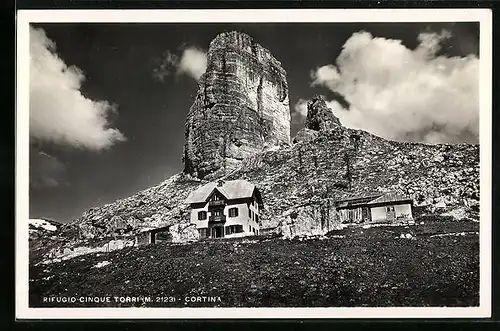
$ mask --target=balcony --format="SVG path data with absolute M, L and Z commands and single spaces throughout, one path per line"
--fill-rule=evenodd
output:
M 209 201 L 209 207 L 223 206 L 225 205 L 225 201 L 223 200 L 216 200 L 214 201 Z
M 226 221 L 226 216 L 224 215 L 211 215 L 209 218 L 209 222 L 217 222 L 215 223 L 224 222 Z

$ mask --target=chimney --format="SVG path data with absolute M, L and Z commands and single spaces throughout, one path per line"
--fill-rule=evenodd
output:
M 220 187 L 222 187 L 224 183 L 224 180 L 220 179 L 217 181 L 217 186 Z

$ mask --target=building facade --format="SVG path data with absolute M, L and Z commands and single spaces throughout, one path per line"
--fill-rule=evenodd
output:
M 190 218 L 190 222 L 196 225 L 201 238 L 218 238 L 248 235 L 258 235 L 260 231 L 261 220 L 260 219 L 260 212 L 263 208 L 263 204 L 260 192 L 253 184 L 245 180 L 233 180 L 231 181 L 221 181 L 209 183 L 194 191 L 187 197 L 186 202 L 191 206 Z
M 412 211 L 413 207 L 413 199 L 400 192 L 395 191 L 391 192 L 369 194 L 362 196 L 357 196 L 336 201 L 336 207 L 341 223 L 395 223 L 408 221 L 413 219 Z

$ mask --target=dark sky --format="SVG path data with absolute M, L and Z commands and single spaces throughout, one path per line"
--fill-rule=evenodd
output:
M 311 70 L 324 65 L 334 63 L 347 39 L 354 33 L 363 30 L 369 32 L 374 36 L 400 40 L 408 49 L 415 49 L 419 42 L 416 37 L 423 31 L 437 32 L 447 28 L 453 36 L 443 44 L 442 53 L 448 56 L 464 56 L 478 53 L 478 23 L 443 24 L 393 24 L 367 24 L 363 23 L 341 24 L 190 24 L 65 24 L 32 24 L 44 30 L 48 38 L 55 42 L 58 56 L 68 65 L 74 65 L 82 70 L 86 78 L 80 90 L 85 97 L 94 100 L 105 100 L 116 105 L 117 113 L 111 118 L 112 126 L 120 130 L 127 139 L 106 149 L 96 151 L 32 140 L 29 175 L 34 178 L 30 190 L 30 218 L 44 217 L 63 222 L 70 221 L 92 206 L 104 204 L 131 195 L 140 190 L 155 185 L 182 170 L 181 155 L 184 142 L 184 123 L 186 114 L 194 99 L 197 89 L 197 81 L 188 75 L 168 75 L 162 82 L 152 76 L 154 70 L 165 51 L 178 52 L 181 47 L 196 46 L 206 50 L 210 42 L 219 32 L 235 30 L 246 32 L 281 61 L 288 77 L 291 110 L 300 99 L 307 99 L 318 93 L 333 99 L 333 93 L 324 86 L 311 87 Z M 50 181 L 34 182 L 35 177 L 40 178 L 57 177 L 52 186 Z M 292 128 L 292 137 L 301 126 L 294 124 Z

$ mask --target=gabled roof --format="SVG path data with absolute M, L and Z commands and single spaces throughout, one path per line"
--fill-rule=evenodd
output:
M 373 204 L 388 203 L 392 202 L 407 201 L 412 199 L 407 195 L 403 194 L 402 192 L 396 191 L 391 191 L 393 192 L 388 192 L 377 198 L 367 203 L 368 204 Z
M 384 192 L 368 192 L 370 193 L 357 194 L 353 194 L 346 196 L 343 198 L 336 200 L 339 202 L 349 202 L 355 200 L 366 200 L 371 201 L 371 200 L 379 197 L 385 194 Z
M 389 203 L 394 202 L 409 201 L 413 200 L 407 195 L 406 195 L 400 191 L 390 191 L 388 192 L 376 192 L 368 193 L 360 195 L 350 196 L 346 198 L 337 200 L 337 207 L 341 208 L 371 205 Z
M 217 182 L 212 182 L 208 183 L 194 191 L 190 193 L 185 202 L 189 204 L 196 203 L 205 202 L 207 199 L 215 189 L 218 191 L 228 199 L 250 198 L 253 194 L 255 189 L 255 185 L 245 180 L 233 180 L 229 181 L 224 181 L 220 187 Z

